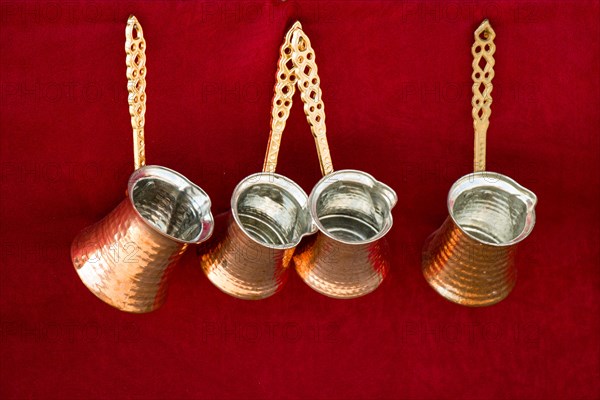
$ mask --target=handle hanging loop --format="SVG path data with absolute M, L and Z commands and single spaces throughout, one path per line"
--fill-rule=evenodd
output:
M 473 83 L 472 90 L 473 94 L 472 101 L 472 113 L 475 136 L 474 145 L 474 172 L 485 171 L 486 167 L 486 137 L 491 111 L 492 98 L 491 95 L 493 88 L 492 80 L 494 76 L 494 68 L 495 60 L 493 56 L 495 52 L 496 48 L 494 43 L 495 33 L 487 19 L 481 23 L 474 33 L 475 42 L 472 47 L 471 51 L 474 58 L 472 64 L 473 70 L 472 77 Z
M 131 123 L 133 131 L 134 157 L 134 166 L 136 170 L 145 165 L 145 147 L 144 132 L 146 105 L 146 54 L 145 56 L 146 44 L 141 25 L 135 16 L 131 15 L 128 20 L 125 33 L 126 37 L 125 49 L 126 53 L 127 76 L 128 82 L 127 87 L 129 95 L 128 96 L 129 110 L 131 117 Z
M 287 33 L 283 44 L 280 50 L 272 108 L 271 130 L 262 172 L 275 172 L 282 135 L 292 104 L 292 100 L 297 84 L 304 104 L 304 111 L 316 144 L 321 169 L 323 176 L 331 173 L 333 169 L 326 133 L 324 106 L 314 51 L 311 46 L 309 38 L 302 29 L 300 22 L 296 22 Z

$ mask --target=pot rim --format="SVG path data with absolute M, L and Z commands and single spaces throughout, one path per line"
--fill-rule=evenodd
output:
M 304 190 L 296 183 L 289 178 L 273 172 L 258 172 L 250 175 L 241 180 L 235 188 L 232 194 L 230 205 L 233 217 L 237 225 L 246 236 L 251 240 L 264 247 L 272 249 L 283 250 L 295 248 L 304 237 L 316 233 L 317 229 L 313 219 L 308 211 L 308 196 Z M 285 191 L 289 194 L 297 201 L 301 208 L 306 209 L 309 219 L 309 230 L 304 232 L 298 236 L 297 240 L 291 242 L 283 245 L 269 244 L 262 242 L 255 238 L 247 232 L 239 217 L 237 207 L 241 192 L 257 184 L 267 185 L 271 185 Z
M 449 216 L 457 227 L 466 235 L 477 242 L 494 247 L 506 247 L 514 245 L 525 239 L 531 232 L 535 224 L 536 219 L 535 212 L 535 207 L 537 203 L 537 197 L 533 192 L 519 184 L 513 179 L 505 175 L 499 173 L 488 171 L 482 171 L 478 172 L 473 172 L 463 176 L 456 181 L 449 190 L 447 198 L 447 205 Z M 456 199 L 464 192 L 470 190 L 484 187 L 494 187 L 519 198 L 526 206 L 527 213 L 525 223 L 521 232 L 509 241 L 501 243 L 496 243 L 483 240 L 474 236 L 463 228 L 455 218 L 453 210 Z
M 397 202 L 397 193 L 387 185 L 377 180 L 371 175 L 362 171 L 349 169 L 339 170 L 324 176 L 314 187 L 309 197 L 309 203 L 311 215 L 320 232 L 331 239 L 344 244 L 353 245 L 362 245 L 372 243 L 384 237 L 389 231 L 393 224 L 393 217 L 391 211 Z M 326 188 L 332 183 L 341 180 L 348 182 L 359 183 L 379 192 L 389 206 L 389 213 L 386 219 L 386 223 L 378 233 L 372 237 L 359 241 L 350 241 L 338 238 L 332 235 L 323 225 L 318 217 L 317 208 L 318 198 Z
M 211 211 L 211 201 L 209 196 L 204 190 L 181 174 L 173 170 L 166 167 L 155 165 L 146 165 L 134 171 L 130 176 L 127 189 L 127 197 L 131 205 L 138 217 L 148 226 L 153 230 L 163 236 L 173 241 L 185 244 L 198 244 L 209 239 L 213 232 L 214 228 L 214 220 Z M 200 221 L 201 227 L 200 231 L 192 240 L 185 240 L 174 236 L 162 231 L 147 220 L 139 211 L 135 205 L 133 198 L 133 189 L 140 181 L 151 178 L 158 179 L 175 186 L 178 190 L 188 192 L 195 207 L 198 211 L 201 217 Z

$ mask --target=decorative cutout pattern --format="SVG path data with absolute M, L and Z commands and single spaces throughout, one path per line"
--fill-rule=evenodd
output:
M 135 170 L 145 165 L 145 149 L 144 132 L 146 105 L 146 57 L 145 53 L 146 45 L 142 28 L 136 17 L 132 15 L 129 17 L 126 28 L 126 41 L 125 46 L 128 84 L 127 86 L 129 94 L 128 97 L 129 109 L 133 131 L 134 155 Z
M 296 68 L 297 82 L 301 95 L 307 120 L 309 124 L 316 143 L 322 174 L 326 175 L 333 172 L 333 167 L 326 135 L 325 114 L 324 106 L 318 73 L 318 69 L 315 59 L 315 54 L 308 37 L 301 29 L 294 32 L 292 39 L 292 46 L 294 49 L 292 56 L 293 61 Z
M 278 68 L 276 74 L 276 83 L 274 89 L 274 96 L 272 102 L 271 130 L 267 150 L 263 167 L 263 172 L 275 172 L 281 140 L 292 105 L 292 99 L 295 92 L 296 82 L 295 69 L 291 57 L 293 50 L 291 44 L 293 34 L 296 30 L 301 29 L 301 24 L 297 21 L 287 33 L 283 44 L 280 49 L 280 57 L 278 63 Z
M 333 167 L 326 135 L 325 115 L 324 106 L 314 51 L 311 46 L 309 38 L 303 31 L 300 23 L 296 22 L 286 35 L 285 41 L 281 48 L 272 108 L 271 133 L 262 172 L 275 172 L 282 133 L 292 105 L 292 98 L 295 90 L 294 85 L 298 85 L 304 106 L 304 111 L 316 143 L 322 174 L 326 175 L 333 172 Z
M 486 168 L 486 137 L 491 111 L 492 98 L 491 95 L 493 88 L 492 80 L 494 76 L 494 68 L 495 61 L 493 55 L 496 49 L 494 42 L 495 32 L 486 18 L 477 29 L 474 34 L 475 41 L 472 47 L 472 54 L 474 58 L 472 65 L 473 70 L 472 77 L 473 82 L 472 114 L 475 134 L 474 155 L 474 171 L 484 171 Z

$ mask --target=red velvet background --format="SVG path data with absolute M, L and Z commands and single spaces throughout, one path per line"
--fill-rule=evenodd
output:
M 592 398 L 600 398 L 599 137 L 599 2 L 526 2 L 274 1 L 251 0 L 239 2 L 1 2 L 1 164 L 0 397 L 11 398 Z M 133 166 L 125 76 L 124 27 L 130 12 L 140 18 L 148 44 L 147 156 L 149 163 L 172 167 L 203 187 L 212 198 L 214 215 L 226 211 L 236 182 L 261 168 L 268 132 L 270 102 L 279 47 L 286 29 L 299 18 L 315 48 L 322 82 L 334 167 L 362 169 L 394 187 L 399 196 L 389 240 L 394 251 L 392 271 L 382 287 L 367 297 L 346 301 L 332 300 L 310 290 L 293 272 L 283 292 L 264 301 L 250 302 L 230 298 L 211 285 L 199 268 L 194 248 L 187 252 L 174 274 L 168 300 L 161 310 L 144 316 L 119 312 L 96 299 L 80 282 L 69 260 L 69 243 L 79 230 L 101 218 L 121 200 Z M 472 31 L 488 16 L 497 32 L 494 101 L 488 140 L 488 169 L 509 175 L 538 194 L 537 226 L 518 251 L 519 279 L 511 295 L 495 307 L 467 309 L 444 300 L 427 285 L 420 272 L 421 243 L 446 217 L 445 197 L 453 181 L 471 170 L 473 137 L 470 112 Z M 308 192 L 320 176 L 313 143 L 298 98 L 285 135 L 278 172 L 293 178 Z

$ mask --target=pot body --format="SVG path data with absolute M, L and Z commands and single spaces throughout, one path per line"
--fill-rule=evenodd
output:
M 294 258 L 296 270 L 302 279 L 312 288 L 320 293 L 330 297 L 344 299 L 358 297 L 369 293 L 376 289 L 387 275 L 389 268 L 389 252 L 387 242 L 384 236 L 389 232 L 393 223 L 391 211 L 397 201 L 397 195 L 390 187 L 376 180 L 365 172 L 353 170 L 339 170 L 323 177 L 314 188 L 309 197 L 309 206 L 311 215 L 319 230 L 315 238 L 302 245 Z
M 141 313 L 155 310 L 163 304 L 166 296 L 170 271 L 189 245 L 174 241 L 158 233 L 147 225 L 135 211 L 127 198 L 121 202 L 111 213 L 98 223 L 83 230 L 75 239 L 71 248 L 71 257 L 76 270 L 82 281 L 92 293 L 105 302 L 123 311 Z
M 389 256 L 389 247 L 385 238 L 372 242 L 358 245 L 342 243 L 319 232 L 315 237 L 310 239 L 299 247 L 293 261 L 297 272 L 304 282 L 317 292 L 333 298 L 351 298 L 363 296 L 377 289 L 387 275 L 390 267 Z
M 160 166 L 145 166 L 135 171 L 129 179 L 128 196 L 109 214 L 99 222 L 83 230 L 74 240 L 71 247 L 72 262 L 81 280 L 90 291 L 103 301 L 123 311 L 141 313 L 153 311 L 165 302 L 170 272 L 190 243 L 204 242 L 212 233 L 214 223 L 210 210 L 210 201 L 206 193 L 176 172 Z
M 251 300 L 269 297 L 281 290 L 287 280 L 290 261 L 295 248 L 282 249 L 272 248 L 259 243 L 245 233 L 230 213 L 226 231 L 218 241 L 200 256 L 202 269 L 211 282 L 225 293 L 238 298 Z
M 443 297 L 458 304 L 469 306 L 487 306 L 497 303 L 507 297 L 515 285 L 517 274 L 514 259 L 515 250 L 518 244 L 530 234 L 535 223 L 535 206 L 538 200 L 533 193 L 506 176 L 491 172 L 478 172 L 460 178 L 451 188 L 448 197 L 448 207 L 449 215 L 441 227 L 428 238 L 424 247 L 422 261 L 422 271 L 427 282 Z
M 235 297 L 248 300 L 264 299 L 278 292 L 287 280 L 288 270 L 294 251 L 304 236 L 314 233 L 316 229 L 307 208 L 307 195 L 300 187 L 288 178 L 278 174 L 262 172 L 248 176 L 239 183 L 232 194 L 231 207 L 226 230 L 216 241 L 209 243 L 199 252 L 201 267 L 211 282 L 224 292 Z
M 448 217 L 439 230 L 434 233 L 427 241 L 424 247 L 422 265 L 423 273 L 428 283 L 441 295 L 447 299 L 456 303 L 469 306 L 485 306 L 494 304 L 506 298 L 516 283 L 517 272 L 514 261 L 514 254 L 515 246 L 500 247 L 487 245 L 476 240 L 466 234 Z

